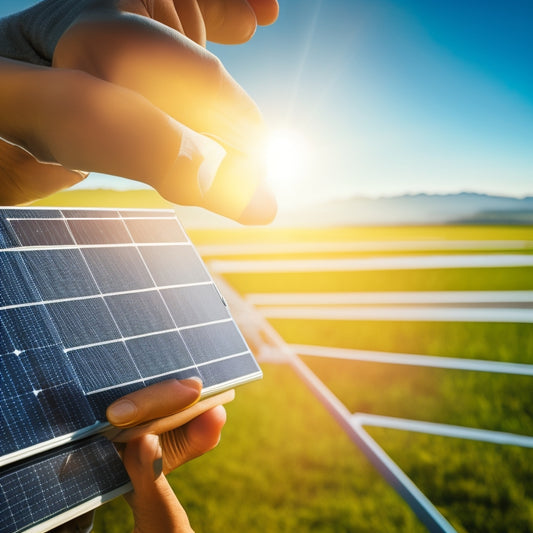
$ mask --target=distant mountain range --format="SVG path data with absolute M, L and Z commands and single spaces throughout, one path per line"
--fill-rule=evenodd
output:
M 281 208 L 273 225 L 280 227 L 333 227 L 363 225 L 420 225 L 443 224 L 468 224 L 533 225 L 533 196 L 522 198 L 495 196 L 477 193 L 465 192 L 456 194 L 417 194 L 375 198 L 355 197 L 287 210 Z M 154 190 L 78 190 L 64 191 L 35 203 L 37 205 L 121 207 L 142 207 L 146 208 L 175 207 L 177 214 L 187 228 L 238 227 L 239 224 L 199 208 L 174 206 L 163 200 Z
M 464 192 L 455 194 L 417 194 L 375 198 L 359 197 L 327 202 L 310 207 L 301 208 L 288 212 L 281 212 L 274 224 L 280 226 L 342 226 L 365 225 L 416 225 L 439 224 L 488 224 L 533 225 L 533 196 L 522 198 L 495 196 L 477 193 Z

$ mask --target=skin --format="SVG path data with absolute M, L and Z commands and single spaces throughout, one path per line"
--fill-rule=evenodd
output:
M 218 59 L 203 48 L 207 38 L 224 42 L 245 42 L 254 32 L 258 21 L 269 23 L 277 16 L 276 0 L 215 0 L 199 2 L 191 0 L 159 0 L 149 4 L 140 0 L 94 0 L 60 38 L 51 59 L 53 68 L 0 59 L 0 101 L 11 102 L 0 117 L 0 136 L 6 141 L 0 149 L 0 200 L 6 204 L 26 203 L 80 181 L 85 175 L 75 171 L 109 173 L 149 183 L 171 202 L 200 206 L 244 223 L 267 223 L 276 215 L 276 202 L 264 179 L 264 166 L 259 155 L 265 127 L 256 105 L 228 73 Z M 210 189 L 205 194 L 197 187 L 198 160 L 177 156 L 184 130 L 183 125 L 215 139 L 226 149 L 227 154 Z M 33 156 L 19 153 L 21 148 Z
M 244 223 L 267 223 L 275 216 L 276 201 L 265 184 L 259 150 L 263 134 L 263 121 L 255 104 L 231 77 L 217 58 L 205 50 L 206 40 L 235 44 L 247 41 L 258 27 L 275 21 L 278 11 L 277 0 L 94 0 L 60 38 L 48 68 L 0 57 L 0 102 L 7 103 L 0 114 L 0 205 L 25 204 L 77 183 L 92 171 L 114 174 L 150 184 L 166 198 L 177 203 L 197 205 Z M 134 513 L 136 533 L 192 532 L 189 520 L 163 474 L 217 446 L 225 420 L 225 411 L 220 405 L 180 427 L 170 429 L 161 435 L 145 435 L 126 444 L 121 454 L 135 490 L 126 498 Z M 181 411 L 200 397 L 200 382 L 170 380 L 133 393 L 109 406 L 107 419 L 118 427 L 127 428 Z M 196 158 L 176 157 L 187 126 L 222 143 L 227 153 L 210 189 L 205 193 L 198 187 Z M 55 531 L 76 531 L 84 517 Z

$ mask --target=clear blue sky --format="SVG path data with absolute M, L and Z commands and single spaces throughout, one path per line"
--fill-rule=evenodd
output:
M 230 71 L 257 101 L 268 123 L 300 130 L 308 138 L 313 163 L 302 191 L 302 200 L 352 195 L 389 195 L 407 192 L 450 192 L 469 190 L 517 196 L 533 195 L 533 2 L 529 0 L 444 0 L 280 0 L 280 18 L 272 27 L 261 28 L 249 43 L 236 47 L 210 46 Z M 0 14 L 33 3 L 2 0 Z

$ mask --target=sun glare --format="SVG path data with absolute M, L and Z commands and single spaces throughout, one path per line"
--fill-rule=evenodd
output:
M 308 143 L 303 135 L 296 130 L 284 129 L 279 129 L 271 132 L 268 139 L 266 150 L 267 178 L 281 202 L 285 201 L 296 200 L 299 194 L 301 185 L 305 178 L 310 156 Z

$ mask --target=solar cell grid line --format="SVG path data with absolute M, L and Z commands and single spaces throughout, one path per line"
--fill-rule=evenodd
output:
M 11 471 L 11 481 L 20 475 L 28 461 L 43 459 L 46 471 L 67 446 L 83 449 L 91 435 L 106 428 L 105 409 L 114 399 L 139 388 L 170 377 L 182 378 L 197 375 L 203 379 L 204 397 L 261 377 L 261 371 L 234 322 L 220 293 L 173 211 L 22 208 L 0 208 L 0 430 L 3 436 L 0 442 L 0 475 Z M 25 530 L 32 525 L 34 509 L 29 505 L 22 530 L 0 525 L 0 533 Z M 4 495 L 6 482 L 0 480 L 0 494 Z M 79 506 L 81 495 L 72 506 Z M 86 471 L 96 475 L 92 466 Z

